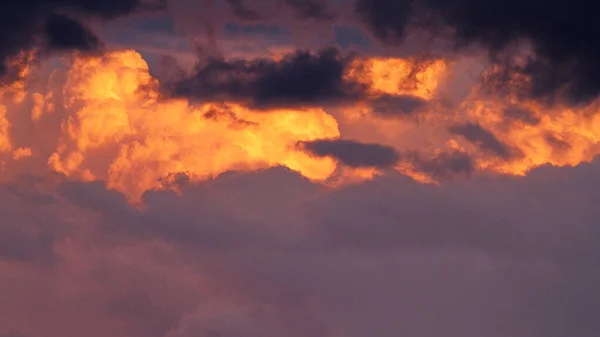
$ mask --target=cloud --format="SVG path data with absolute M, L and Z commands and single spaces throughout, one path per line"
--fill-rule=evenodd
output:
M 356 9 L 362 20 L 366 22 L 372 30 L 375 36 L 383 40 L 390 41 L 402 42 L 410 18 L 411 8 L 410 2 L 406 1 L 366 0 L 356 0 Z
M 393 147 L 375 143 L 362 143 L 354 140 L 336 139 L 322 139 L 299 143 L 300 148 L 314 156 L 334 158 L 342 164 L 351 168 L 375 168 L 380 169 L 395 168 L 409 175 L 417 174 L 416 179 L 420 179 L 419 174 L 426 174 L 425 180 L 438 181 L 446 181 L 460 175 L 468 176 L 475 171 L 476 167 L 474 161 L 467 153 L 456 150 L 425 155 L 416 151 L 408 151 L 400 152 Z
M 312 106 L 335 101 L 351 100 L 360 98 L 365 89 L 361 84 L 346 80 L 345 74 L 350 65 L 351 58 L 343 55 L 335 49 L 327 49 L 315 54 L 310 52 L 298 51 L 287 55 L 278 61 L 266 59 L 258 59 L 251 61 L 240 60 L 208 59 L 205 63 L 201 63 L 192 75 L 175 84 L 175 94 L 202 100 L 229 100 L 246 102 L 254 107 L 262 108 L 282 106 Z
M 472 66 L 457 67 L 456 60 L 358 56 L 332 49 L 315 52 L 310 49 L 258 58 L 246 56 L 201 60 L 189 85 L 191 99 L 165 96 L 142 55 L 132 50 L 104 50 L 92 53 L 59 53 L 62 58 L 23 67 L 22 80 L 0 88 L 0 285 L 0 333 L 15 331 L 24 336 L 159 337 L 216 336 L 354 337 L 377 336 L 595 337 L 598 331 L 600 238 L 598 201 L 598 121 L 595 104 L 574 108 L 548 107 L 516 94 L 528 80 L 496 63 L 486 70 L 510 75 L 506 92 L 491 95 L 485 83 L 453 77 L 469 72 Z M 59 49 L 92 49 L 100 43 L 79 20 L 83 17 L 114 18 L 146 7 L 139 2 L 57 1 L 43 11 L 32 35 Z M 231 0 L 227 2 L 249 18 L 286 7 L 290 25 L 330 25 L 329 12 L 338 20 L 343 2 L 273 0 L 282 7 Z M 403 16 L 390 28 L 387 23 L 405 3 L 391 2 L 378 13 L 375 1 L 362 1 L 364 18 L 383 17 L 381 38 L 402 28 Z M 210 11 L 209 1 L 196 2 L 216 22 L 227 21 Z M 425 0 L 424 4 L 451 9 L 458 5 Z M 173 62 L 164 72 L 180 72 Z M 446 107 L 446 95 L 457 100 Z
M 297 18 L 302 20 L 309 19 L 314 19 L 320 21 L 328 21 L 334 18 L 334 16 L 328 8 L 328 1 L 320 0 L 280 0 L 260 3 L 257 7 L 254 2 L 252 7 L 247 6 L 246 3 L 253 3 L 249 1 L 239 0 L 224 0 L 229 4 L 234 15 L 238 18 L 245 21 L 257 21 L 265 18 L 260 13 L 267 11 L 267 12 L 274 7 L 280 6 L 284 4 L 289 7 L 294 11 Z
M 339 139 L 331 140 L 317 140 L 301 143 L 301 147 L 312 154 L 321 157 L 332 157 L 338 160 L 345 165 L 356 168 L 365 167 L 377 167 L 379 168 L 392 166 L 400 160 L 400 156 L 394 148 L 378 144 L 366 143 L 361 143 L 356 141 Z
M 267 337 L 277 335 L 275 327 L 276 325 L 264 318 L 264 314 L 251 308 L 245 308 L 235 303 L 228 303 L 224 301 L 209 301 L 206 303 L 202 303 L 196 312 L 184 318 L 177 328 L 167 333 L 164 337 L 187 337 L 211 335 L 217 335 L 225 337 Z
M 248 21 L 255 21 L 260 19 L 260 16 L 256 12 L 251 10 L 244 5 L 244 0 L 225 0 L 230 5 L 233 12 L 236 17 L 243 20 Z
M 540 124 L 540 118 L 532 111 L 528 109 L 516 106 L 509 106 L 503 110 L 503 115 L 510 120 L 515 121 L 519 121 L 525 124 L 534 126 Z
M 45 30 L 48 40 L 48 47 L 54 50 L 81 50 L 85 51 L 98 49 L 101 43 L 98 37 L 88 29 L 84 27 L 78 22 L 66 16 L 56 14 L 49 17 L 46 22 Z
M 175 175 L 183 173 L 195 180 L 209 179 L 231 169 L 250 170 L 281 165 L 285 165 L 295 170 L 310 172 L 311 179 L 325 180 L 336 167 L 332 160 L 314 158 L 293 149 L 298 141 L 340 136 L 336 120 L 321 108 L 260 110 L 252 109 L 234 102 L 193 104 L 186 100 L 163 98 L 158 91 L 159 84 L 149 73 L 148 66 L 138 53 L 133 51 L 113 51 L 102 54 L 78 55 L 69 60 L 69 70 L 55 69 L 50 78 L 57 81 L 47 86 L 33 81 L 31 93 L 25 93 L 21 102 L 14 102 L 11 95 L 3 96 L 7 112 L 5 127 L 0 136 L 6 136 L 6 143 L 0 154 L 0 161 L 8 162 L 2 177 L 8 177 L 19 171 L 51 171 L 60 172 L 75 180 L 102 180 L 119 191 L 125 191 L 136 200 L 147 190 L 169 185 L 168 180 Z M 21 147 L 30 149 L 30 156 L 17 156 Z M 21 87 L 15 87 L 18 93 L 23 92 Z
M 414 167 L 416 171 L 426 173 L 435 181 L 444 181 L 453 178 L 453 176 L 463 174 L 469 176 L 477 169 L 473 159 L 465 152 L 455 150 L 453 151 L 443 152 L 435 154 L 433 157 L 427 158 L 416 152 L 406 154 L 402 157 L 408 157 L 410 162 Z
M 40 37 L 45 37 L 49 40 L 47 47 L 61 49 L 89 49 L 98 45 L 97 39 L 91 32 L 75 19 L 62 15 L 61 12 L 70 12 L 85 16 L 97 17 L 107 19 L 129 14 L 139 9 L 152 8 L 138 0 L 84 1 L 67 1 L 55 0 L 45 1 L 27 0 L 23 1 L 5 3 L 0 8 L 0 74 L 4 82 L 12 82 L 18 74 L 20 69 L 14 69 L 17 65 L 9 63 L 10 59 L 18 56 L 22 52 L 27 52 L 36 47 L 36 40 Z M 158 4 L 165 3 L 161 0 L 157 0 Z
M 482 4 L 478 1 L 465 1 L 455 2 L 432 0 L 410 1 L 380 0 L 357 0 L 355 9 L 377 37 L 384 41 L 399 44 L 407 38 L 407 31 L 416 26 L 432 32 L 437 35 L 444 34 L 450 29 L 457 46 L 462 47 L 477 45 L 483 46 L 491 53 L 493 61 L 504 52 L 512 53 L 506 49 L 524 41 L 530 44 L 532 53 L 519 61 L 511 57 L 506 65 L 507 73 L 520 74 L 530 77 L 531 81 L 522 90 L 522 94 L 548 103 L 563 102 L 573 104 L 588 103 L 596 98 L 600 92 L 600 68 L 595 61 L 600 55 L 600 50 L 596 46 L 595 41 L 600 29 L 593 16 L 589 14 L 593 9 L 583 3 L 573 3 L 566 1 L 556 1 L 541 7 L 536 1 L 514 1 L 504 2 L 500 5 L 490 2 Z
M 487 130 L 483 129 L 480 125 L 472 123 L 465 123 L 467 124 L 454 125 L 449 127 L 449 131 L 454 134 L 461 135 L 474 144 L 480 147 L 481 149 L 506 160 L 511 158 L 513 155 L 508 147 L 500 142 L 495 136 L 494 134 Z
M 322 89 L 297 87 L 294 72 L 302 78 L 303 72 L 289 70 L 297 58 L 306 57 L 310 66 L 321 70 L 323 57 L 313 53 L 287 55 L 289 59 L 238 60 L 240 73 L 226 61 L 224 70 L 232 77 L 207 77 L 207 83 L 223 81 L 223 88 L 207 86 L 207 92 L 213 94 L 215 89 L 247 97 L 216 102 L 165 96 L 142 56 L 133 50 L 107 50 L 102 53 L 61 54 L 64 67 L 54 68 L 55 62 L 32 63 L 22 80 L 0 90 L 0 162 L 3 166 L 2 177 L 8 179 L 23 172 L 39 174 L 58 171 L 73 180 L 106 182 L 110 188 L 120 191 L 137 200 L 149 189 L 178 187 L 172 181 L 183 174 L 193 181 L 210 179 L 229 170 L 253 170 L 282 165 L 299 172 L 309 179 L 327 184 L 349 183 L 372 179 L 384 167 L 397 170 L 422 182 L 446 181 L 455 176 L 468 176 L 472 170 L 521 175 L 540 165 L 574 165 L 591 160 L 600 150 L 596 145 L 594 105 L 579 110 L 558 108 L 546 109 L 530 102 L 512 102 L 490 97 L 475 85 L 464 100 L 451 107 L 445 105 L 446 74 L 456 72 L 453 63 L 444 61 L 423 63 L 397 58 L 352 58 L 340 79 L 338 71 L 331 81 L 342 89 L 350 82 L 361 88 L 356 98 L 333 86 Z M 322 139 L 339 139 L 353 139 L 359 143 L 380 144 L 399 154 L 401 161 L 387 166 L 351 167 L 330 156 L 309 155 L 295 144 Z M 255 94 L 263 83 L 289 83 L 267 86 L 265 97 L 258 108 L 244 90 Z M 378 105 L 387 104 L 388 112 L 404 110 L 398 118 L 383 118 Z M 463 160 L 459 170 L 452 169 L 454 153 Z M 240 83 L 241 90 L 230 90 L 232 83 Z M 359 159 L 370 155 L 349 152 Z
M 384 95 L 370 102 L 371 108 L 374 113 L 383 117 L 395 117 L 412 116 L 424 111 L 425 106 L 427 105 L 427 101 L 419 97 L 406 95 L 392 96 Z
M 286 3 L 294 9 L 298 14 L 301 19 L 313 18 L 317 20 L 330 20 L 334 18 L 334 16 L 327 8 L 327 1 L 319 0 L 286 0 Z
M 56 202 L 53 196 L 37 188 L 31 179 L 24 177 L 22 180 L 0 186 L 0 197 L 2 204 L 0 212 L 4 218 L 0 227 L 0 261 L 9 261 L 42 267 L 49 267 L 58 262 L 58 257 L 54 250 L 54 244 L 62 237 L 64 226 L 55 216 L 53 209 Z M 32 206 L 38 210 L 34 213 L 30 212 Z M 39 225 L 43 220 L 44 226 Z
M 227 173 L 211 181 L 183 186 L 181 195 L 167 191 L 147 192 L 142 209 L 128 205 L 124 197 L 96 183 L 65 183 L 45 210 L 28 207 L 28 199 L 23 199 L 21 219 L 40 229 L 57 219 L 65 225 L 60 238 L 51 245 L 61 261 L 50 268 L 15 262 L 0 261 L 0 285 L 10 290 L 0 308 L 6 323 L 0 322 L 0 330 L 14 329 L 26 335 L 61 336 L 87 331 L 92 337 L 121 332 L 133 336 L 185 336 L 199 332 L 257 336 L 285 335 L 289 336 L 347 334 L 358 337 L 371 336 L 375 325 L 379 335 L 392 336 L 399 334 L 463 336 L 467 334 L 559 337 L 572 330 L 584 337 L 593 336 L 598 327 L 594 314 L 600 305 L 595 286 L 599 280 L 597 269 L 599 231 L 594 222 L 598 215 L 594 203 L 598 189 L 592 181 L 599 162 L 572 168 L 539 168 L 525 178 L 475 176 L 469 180 L 438 186 L 420 184 L 398 175 L 383 176 L 366 183 L 335 189 L 323 189 L 289 170 L 278 168 L 250 173 Z M 6 231 L 11 230 L 4 221 L 0 226 Z M 440 317 L 432 325 L 430 315 Z M 35 326 L 29 324 L 32 317 L 38 320 Z M 4 216 L 13 206 L 2 210 Z

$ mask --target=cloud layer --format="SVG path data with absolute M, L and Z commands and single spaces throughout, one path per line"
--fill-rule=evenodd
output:
M 594 203 L 597 193 L 592 179 L 598 163 L 571 169 L 540 168 L 525 179 L 478 177 L 462 183 L 436 187 L 416 183 L 398 175 L 335 191 L 314 184 L 281 167 L 254 173 L 228 173 L 212 181 L 183 187 L 181 195 L 164 191 L 145 194 L 143 209 L 132 208 L 121 194 L 107 190 L 99 183 L 62 182 L 56 191 L 48 194 L 31 179 L 1 190 L 4 219 L 18 219 L 22 226 L 3 227 L 3 237 L 13 237 L 12 245 L 0 251 L 3 289 L 12 289 L 0 306 L 4 319 L 2 327 L 31 335 L 105 335 L 184 336 L 223 334 L 228 336 L 319 335 L 371 336 L 375 328 L 379 334 L 422 336 L 478 334 L 489 336 L 561 336 L 568 333 L 592 337 L 598 328 L 594 313 L 600 305 L 595 285 L 599 280 L 597 261 L 599 232 L 594 220 L 598 216 Z

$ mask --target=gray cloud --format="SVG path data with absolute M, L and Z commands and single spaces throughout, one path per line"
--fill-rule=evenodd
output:
M 499 141 L 493 133 L 483 128 L 478 124 L 472 123 L 465 123 L 463 124 L 459 124 L 449 127 L 449 131 L 454 134 L 461 135 L 469 141 L 484 150 L 503 159 L 507 160 L 518 154 L 515 151 Z
M 301 147 L 311 154 L 321 157 L 333 157 L 349 167 L 388 167 L 397 163 L 401 158 L 399 153 L 392 147 L 379 144 L 363 143 L 351 140 L 336 139 L 332 140 L 326 139 L 300 143 Z
M 594 203 L 600 189 L 593 181 L 599 162 L 571 169 L 539 168 L 524 178 L 475 176 L 471 179 L 439 186 L 423 185 L 399 175 L 387 175 L 370 182 L 332 190 L 315 185 L 289 170 L 279 168 L 252 173 L 228 173 L 206 183 L 184 185 L 181 197 L 169 191 L 147 192 L 140 210 L 128 205 L 122 196 L 105 190 L 101 184 L 68 183 L 60 189 L 59 202 L 50 205 L 38 227 L 51 220 L 76 221 L 69 227 L 68 239 L 54 243 L 61 260 L 53 270 L 39 269 L 33 276 L 13 265 L 1 265 L 0 285 L 11 290 L 12 305 L 0 304 L 0 312 L 11 318 L 12 327 L 0 325 L 1 330 L 15 329 L 29 335 L 56 336 L 91 328 L 90 336 L 102 336 L 109 332 L 125 332 L 133 336 L 186 336 L 201 331 L 229 335 L 243 331 L 254 335 L 325 336 L 337 332 L 359 337 L 372 335 L 395 336 L 402 333 L 411 336 L 458 336 L 470 335 L 532 337 L 560 337 L 573 330 L 581 337 L 593 337 L 599 327 L 594 314 L 600 307 L 597 291 L 600 231 L 595 224 L 599 215 Z M 39 282 L 30 282 L 33 277 L 47 286 L 35 292 L 62 314 L 41 318 L 34 328 L 25 323 L 36 316 L 27 295 Z M 73 285 L 66 295 L 60 288 L 67 278 Z M 22 217 L 31 219 L 37 211 L 33 209 Z
M 320 0 L 294 0 L 272 1 L 268 2 L 264 1 L 262 3 L 240 0 L 224 0 L 230 5 L 234 15 L 241 20 L 250 21 L 256 21 L 264 18 L 259 13 L 270 10 L 267 9 L 283 4 L 293 9 L 298 19 L 315 19 L 321 21 L 327 21 L 333 19 L 335 15 L 328 9 L 328 1 Z M 248 6 L 248 4 L 252 4 L 252 6 Z
M 385 117 L 400 117 L 413 116 L 423 111 L 427 104 L 427 101 L 419 97 L 406 95 L 394 96 L 385 95 L 370 102 L 371 108 L 375 114 Z
M 323 139 L 298 144 L 301 148 L 310 154 L 322 157 L 329 157 L 337 159 L 344 165 L 356 168 L 364 167 L 385 168 L 401 163 L 410 164 L 415 171 L 423 173 L 438 181 L 445 181 L 456 175 L 466 174 L 468 177 L 475 169 L 474 163 L 471 157 L 466 153 L 458 151 L 443 152 L 433 155 L 424 155 L 415 151 L 398 152 L 395 148 L 381 144 L 371 143 L 362 143 L 357 141 L 340 139 Z
M 253 107 L 262 108 L 285 106 L 319 105 L 333 101 L 352 101 L 365 96 L 366 86 L 345 79 L 344 75 L 350 64 L 352 57 L 341 54 L 337 49 L 329 48 L 316 53 L 298 51 L 288 54 L 281 61 L 275 61 L 268 59 L 255 59 L 251 61 L 241 60 L 228 60 L 213 58 L 199 64 L 192 75 L 174 83 L 174 94 L 209 101 L 231 100 L 245 102 Z
M 404 156 L 410 158 L 410 162 L 414 165 L 416 170 L 427 174 L 437 181 L 444 181 L 449 179 L 456 175 L 465 174 L 468 176 L 472 174 L 475 170 L 475 164 L 472 158 L 466 153 L 458 151 L 452 151 L 448 152 L 443 152 L 428 158 L 423 156 L 418 153 L 410 153 Z

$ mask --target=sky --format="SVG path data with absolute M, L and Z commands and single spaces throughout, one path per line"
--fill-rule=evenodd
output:
M 0 4 L 0 337 L 595 337 L 600 329 L 600 207 L 600 142 L 600 24 L 596 2 L 580 0 L 511 0 L 484 2 L 476 0 L 23 0 Z

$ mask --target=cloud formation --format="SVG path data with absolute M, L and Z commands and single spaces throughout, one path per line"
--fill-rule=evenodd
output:
M 449 131 L 454 134 L 460 135 L 464 137 L 469 141 L 478 146 L 483 150 L 501 158 L 508 159 L 512 156 L 511 151 L 507 146 L 503 144 L 496 138 L 494 134 L 487 130 L 483 129 L 479 124 L 467 123 L 466 124 L 450 126 Z
M 362 143 L 350 140 L 337 139 L 335 140 L 318 140 L 302 143 L 301 146 L 311 154 L 321 157 L 332 157 L 338 159 L 342 163 L 351 167 L 389 167 L 394 165 L 400 160 L 400 156 L 393 147 L 385 146 L 379 144 L 367 143 Z
M 176 83 L 174 90 L 176 94 L 208 101 L 218 100 L 225 101 L 234 101 L 239 100 L 257 108 L 263 108 L 277 106 L 307 106 L 321 105 L 334 101 L 355 100 L 360 98 L 366 89 L 359 83 L 346 80 L 345 75 L 352 61 L 350 57 L 341 55 L 336 49 L 327 49 L 315 54 L 301 51 L 286 55 L 280 60 L 259 59 L 251 61 L 239 60 L 230 61 L 211 58 L 199 66 L 190 77 Z
M 98 49 L 101 43 L 98 37 L 92 32 L 76 21 L 66 16 L 54 14 L 47 19 L 45 26 L 45 33 L 47 37 L 48 47 L 54 50 L 81 50 L 85 51 Z
M 257 61 L 224 61 L 222 71 L 206 73 L 204 87 L 210 95 L 220 91 L 222 99 L 200 100 L 165 96 L 142 56 L 131 49 L 87 54 L 79 53 L 64 59 L 66 68 L 60 69 L 46 68 L 45 64 L 30 64 L 20 81 L 2 89 L 0 135 L 4 176 L 11 177 L 21 171 L 55 171 L 82 181 L 103 180 L 111 187 L 137 199 L 147 190 L 171 186 L 171 181 L 183 173 L 194 181 L 208 179 L 230 170 L 250 170 L 282 165 L 297 171 L 314 181 L 358 181 L 371 178 L 384 167 L 396 170 L 423 182 L 438 182 L 456 174 L 467 176 L 475 170 L 522 175 L 535 167 L 546 164 L 573 165 L 590 160 L 600 151 L 595 145 L 596 120 L 593 113 L 563 109 L 541 112 L 540 107 L 530 103 L 512 103 L 491 97 L 476 85 L 460 104 L 448 106 L 446 94 L 454 64 L 445 61 L 421 63 L 410 59 L 390 58 L 352 58 L 346 61 L 331 49 L 320 54 L 292 53 L 280 59 L 264 59 Z M 374 150 L 363 150 L 362 143 L 371 144 Z M 356 96 L 343 91 L 358 88 Z M 357 141 L 345 145 L 344 138 Z M 298 148 L 298 142 L 306 145 L 304 149 Z M 325 88 L 320 82 L 332 84 Z M 205 83 L 224 83 L 214 86 Z
M 170 0 L 165 11 L 146 14 L 147 1 L 91 1 L 27 1 L 9 8 L 23 26 L 0 34 L 0 44 L 24 36 L 0 54 L 13 78 L 0 88 L 0 287 L 0 336 L 263 337 L 361 337 L 365 336 L 452 337 L 595 337 L 600 327 L 597 319 L 600 246 L 597 176 L 600 132 L 599 106 L 592 90 L 569 92 L 594 81 L 580 80 L 586 64 L 577 59 L 594 48 L 577 46 L 560 59 L 545 48 L 547 23 L 537 23 L 526 0 L 522 13 L 509 13 L 505 7 L 468 1 L 295 0 Z M 572 29 L 593 33 L 593 27 L 565 22 Z M 557 22 L 554 9 L 543 9 L 550 22 Z M 533 65 L 556 66 L 548 72 Z M 529 49 L 519 44 L 529 37 Z
M 48 39 L 47 47 L 54 49 L 82 49 L 86 50 L 97 46 L 98 42 L 96 37 L 78 21 L 62 14 L 64 12 L 71 12 L 81 15 L 108 19 L 132 13 L 138 9 L 149 8 L 153 7 L 151 2 L 144 4 L 139 0 L 82 1 L 72 0 L 47 0 L 43 1 L 30 0 L 26 1 L 7 2 L 0 7 L 0 48 L 0 75 L 4 81 L 11 81 L 18 75 L 20 70 L 15 68 L 15 64 L 9 64 L 10 59 L 16 57 L 22 52 L 27 52 L 36 47 L 36 41 L 40 36 Z M 158 0 L 154 5 L 164 4 L 163 0 Z
M 600 68 L 595 60 L 600 56 L 600 49 L 596 47 L 596 37 L 600 31 L 600 27 L 591 13 L 595 9 L 585 2 L 555 1 L 542 4 L 537 1 L 509 1 L 503 3 L 471 1 L 420 0 L 416 1 L 374 0 L 357 0 L 355 9 L 377 37 L 389 43 L 400 43 L 406 40 L 410 27 L 419 27 L 437 34 L 450 34 L 457 46 L 481 45 L 490 52 L 493 60 L 503 64 L 503 79 L 519 75 L 526 76 L 531 80 L 523 84 L 521 94 L 552 104 L 562 101 L 571 104 L 588 103 L 599 96 L 600 84 L 596 79 L 600 77 Z M 518 59 L 506 56 L 504 52 L 514 45 L 523 42 L 530 43 L 532 52 Z

